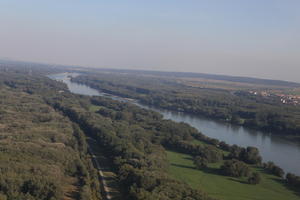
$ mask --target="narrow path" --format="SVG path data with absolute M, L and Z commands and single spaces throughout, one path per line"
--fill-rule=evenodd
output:
M 88 148 L 89 152 L 91 155 L 96 168 L 97 168 L 101 185 L 101 189 L 103 192 L 106 200 L 122 200 L 121 195 L 118 184 L 116 178 L 116 174 L 114 174 L 110 169 L 109 171 L 109 166 L 106 158 L 102 155 L 101 156 L 101 151 L 97 148 L 97 144 L 95 140 L 88 138 Z

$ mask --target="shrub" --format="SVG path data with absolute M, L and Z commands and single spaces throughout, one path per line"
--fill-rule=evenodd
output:
M 203 169 L 207 167 L 208 161 L 206 158 L 198 156 L 194 157 L 194 164 L 195 164 L 197 169 Z
M 283 177 L 284 176 L 284 172 L 283 169 L 282 169 L 274 164 L 273 162 L 267 162 L 269 163 L 264 163 L 263 167 L 270 173 L 274 175 L 279 177 Z
M 249 176 L 250 172 L 250 168 L 243 162 L 236 160 L 228 160 L 230 161 L 225 161 L 223 165 L 221 166 L 221 170 L 224 175 L 236 177 Z
M 288 173 L 287 172 L 286 179 L 287 184 L 296 188 L 297 188 L 298 191 L 300 191 L 300 177 L 295 175 L 296 174 Z
M 259 173 L 255 172 L 248 178 L 248 183 L 251 184 L 255 185 L 260 183 L 261 179 L 261 177 Z

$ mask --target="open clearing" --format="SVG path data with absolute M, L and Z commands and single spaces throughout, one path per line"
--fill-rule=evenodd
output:
M 261 183 L 257 185 L 251 185 L 247 183 L 245 179 L 236 178 L 224 176 L 218 174 L 218 169 L 221 164 L 211 164 L 208 169 L 204 171 L 195 169 L 191 156 L 187 154 L 184 154 L 171 151 L 167 151 L 167 154 L 170 165 L 169 170 L 170 175 L 174 178 L 178 180 L 186 182 L 194 188 L 199 188 L 207 192 L 210 196 L 215 197 L 222 200 L 267 200 L 299 200 L 300 196 L 298 196 L 292 191 L 287 189 L 282 182 L 282 180 L 274 176 L 265 173 L 261 173 L 262 177 Z M 252 169 L 258 171 L 261 169 L 256 169 Z

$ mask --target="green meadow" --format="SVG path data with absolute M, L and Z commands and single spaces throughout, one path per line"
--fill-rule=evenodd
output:
M 206 192 L 212 197 L 217 198 L 221 200 L 299 200 L 300 198 L 295 192 L 286 188 L 283 182 L 283 180 L 272 175 L 265 173 L 260 169 L 256 168 L 252 168 L 253 171 L 259 171 L 262 177 L 262 181 L 257 185 L 252 185 L 248 184 L 246 179 L 240 178 L 236 178 L 220 175 L 218 170 L 221 164 L 221 163 L 214 164 L 210 164 L 208 169 L 204 170 L 197 170 L 194 165 L 191 156 L 187 154 L 184 154 L 171 151 L 167 151 L 167 154 L 170 165 L 169 168 L 169 173 L 172 177 L 176 179 L 184 182 L 196 189 L 201 189 Z
M 94 112 L 96 112 L 101 109 L 101 106 L 93 105 L 92 104 L 89 108 L 89 111 Z

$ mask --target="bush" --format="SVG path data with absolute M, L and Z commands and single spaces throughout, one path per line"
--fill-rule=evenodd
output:
M 263 167 L 270 173 L 274 175 L 279 177 L 283 177 L 284 176 L 284 172 L 283 169 L 282 169 L 274 164 L 273 162 L 267 162 L 269 163 L 264 163 Z
M 260 164 L 262 160 L 261 156 L 260 155 L 259 150 L 255 147 L 247 147 L 246 149 L 238 146 L 237 145 L 233 145 L 230 150 L 229 158 L 233 159 L 237 159 L 246 162 L 244 163 L 253 164 Z
M 241 156 L 241 160 L 242 160 L 247 163 L 250 164 L 260 164 L 262 160 L 261 155 L 260 157 L 259 150 L 255 147 L 246 147 L 248 148 L 244 150 Z
M 287 184 L 293 187 L 297 188 L 298 191 L 300 191 L 300 177 L 295 175 L 296 174 L 288 173 L 286 176 L 286 180 Z
M 255 185 L 260 183 L 261 179 L 261 177 L 259 173 L 255 172 L 248 178 L 248 183 L 251 184 Z
M 228 160 L 230 161 L 225 161 L 223 165 L 221 166 L 221 170 L 224 175 L 236 177 L 249 176 L 250 172 L 250 168 L 243 162 L 236 160 Z
M 194 158 L 194 163 L 196 166 L 196 168 L 200 170 L 201 169 L 207 168 L 208 160 L 206 158 L 198 156 L 197 156 L 195 157 Z

